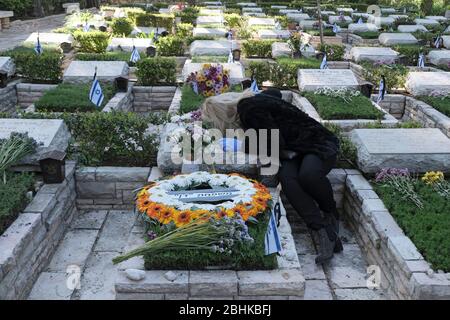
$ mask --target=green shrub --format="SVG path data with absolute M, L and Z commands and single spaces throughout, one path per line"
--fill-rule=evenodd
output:
M 231 13 L 233 14 L 226 14 L 224 15 L 224 19 L 227 24 L 229 28 L 238 28 L 241 24 L 242 19 L 241 15 L 236 13 Z
M 191 60 L 192 63 L 227 63 L 228 61 L 228 56 L 193 56 Z
M 60 81 L 62 72 L 61 68 L 63 56 L 61 49 L 51 49 L 44 46 L 44 52 L 40 55 L 36 54 L 33 48 L 23 47 L 18 47 L 12 50 L 0 53 L 1 56 L 10 56 L 15 61 L 17 73 L 23 77 L 26 81 L 36 83 L 56 83 Z
M 327 120 L 338 120 L 361 119 L 382 119 L 384 114 L 380 110 L 376 109 L 369 99 L 367 97 L 360 95 L 352 98 L 351 101 L 346 102 L 342 99 L 326 95 L 313 93 L 309 92 L 305 92 L 304 95 L 316 109 L 322 119 Z
M 408 17 L 409 18 L 400 18 L 395 20 L 393 24 L 393 28 L 396 30 L 397 30 L 399 25 L 414 25 L 416 24 L 412 18 Z
M 200 94 L 196 94 L 192 89 L 191 85 L 187 84 L 185 84 L 182 88 L 182 94 L 180 104 L 180 113 L 183 114 L 196 110 L 201 106 L 205 99 L 205 97 L 204 96 Z
M 271 80 L 275 86 L 280 87 L 297 87 L 297 77 L 298 69 L 316 69 L 320 68 L 321 61 L 314 58 L 303 58 L 299 59 L 283 58 L 279 58 L 276 65 L 272 65 L 271 72 Z
M 367 31 L 365 32 L 357 32 L 353 33 L 363 38 L 364 39 L 378 39 L 380 33 L 377 31 Z
M 8 173 L 6 177 L 7 183 L 5 184 L 0 180 L 0 235 L 13 223 L 18 216 L 18 214 L 24 210 L 28 203 L 27 192 L 33 189 L 34 179 L 33 175 L 25 173 L 20 174 Z
M 326 36 L 335 36 L 335 34 L 332 29 L 328 28 L 324 29 L 323 30 L 323 35 Z M 318 30 L 308 30 L 307 33 L 313 36 L 320 36 L 320 31 Z
M 425 102 L 442 113 L 449 117 L 450 117 L 450 98 L 449 96 L 445 97 L 422 96 L 418 98 Z
M 174 16 L 171 14 L 160 14 L 146 13 L 144 14 L 138 14 L 136 17 L 136 25 L 140 27 L 157 27 L 164 28 L 169 32 L 171 31 L 174 23 Z
M 345 48 L 343 45 L 335 44 L 320 44 L 318 50 L 322 52 L 326 52 L 328 61 L 343 61 L 344 59 Z
M 133 64 L 129 61 L 130 59 L 131 53 L 129 52 L 116 52 L 94 53 L 86 53 L 80 52 L 75 55 L 75 60 L 88 61 L 124 61 L 130 64 Z
M 175 59 L 171 58 L 159 57 L 153 58 L 147 58 L 139 60 L 137 64 L 137 69 L 136 74 L 138 79 L 138 83 L 145 86 L 164 85 L 171 85 L 175 84 L 176 80 L 176 63 Z
M 428 54 L 430 50 L 429 48 L 417 45 L 397 45 L 392 48 L 392 49 L 400 53 L 400 55 L 404 55 L 406 60 L 406 63 L 409 65 L 416 66 L 418 63 L 418 58 L 420 53 L 422 53 L 426 56 Z
M 47 91 L 35 104 L 36 110 L 40 112 L 84 112 L 100 110 L 107 104 L 114 94 L 114 90 L 112 86 L 103 84 L 101 85 L 104 96 L 103 104 L 98 109 L 89 99 L 90 85 L 59 84 L 55 89 Z
M 335 135 L 339 139 L 340 143 L 340 147 L 338 157 L 338 167 L 343 168 L 352 168 L 357 167 L 356 163 L 357 157 L 357 148 L 348 136 L 344 132 L 342 128 L 339 125 L 329 122 L 324 124 L 324 126 Z
M 0 10 L 11 11 L 15 12 L 14 13 L 15 17 L 19 17 L 27 15 L 33 8 L 33 1 L 31 0 L 0 0 Z
M 181 22 L 183 23 L 187 23 L 192 24 L 196 23 L 196 20 L 198 16 L 199 10 L 198 8 L 194 7 L 187 7 L 182 11 L 177 13 L 176 15 L 181 18 Z
M 363 67 L 363 74 L 365 79 L 370 82 L 377 86 L 380 82 L 382 74 L 384 75 L 387 83 L 385 83 L 387 91 L 389 91 L 395 88 L 403 88 L 405 84 L 406 79 L 408 72 L 408 68 L 402 65 L 398 64 L 390 64 L 390 65 L 367 62 L 360 63 Z
M 162 37 L 158 38 L 158 42 L 156 43 L 158 55 L 163 56 L 183 56 L 184 54 L 184 42 L 182 38 L 175 36 L 165 36 L 167 37 Z
M 246 57 L 253 57 L 270 58 L 272 49 L 271 48 L 273 42 L 276 42 L 273 40 L 248 40 L 242 43 L 242 50 Z
M 128 18 L 129 19 L 130 19 L 133 25 L 136 25 L 136 18 L 138 15 L 145 14 L 145 10 L 138 8 L 128 7 L 130 8 L 123 8 Z M 114 8 L 113 9 L 114 11 Z
M 181 23 L 176 25 L 176 36 L 182 38 L 192 37 L 193 25 L 189 23 L 188 23 Z
M 109 43 L 110 37 L 109 33 L 98 31 L 92 31 L 86 32 L 79 30 L 74 32 L 73 37 L 77 42 L 80 48 L 80 52 L 95 53 L 102 53 L 106 52 L 107 47 Z
M 261 86 L 263 82 L 272 80 L 271 73 L 271 63 L 268 61 L 251 61 L 249 64 L 248 68 L 246 70 L 247 76 L 254 76 L 259 86 Z
M 126 37 L 132 33 L 133 29 L 133 23 L 131 19 L 125 18 L 116 18 L 112 20 L 111 27 L 114 35 L 116 35 Z

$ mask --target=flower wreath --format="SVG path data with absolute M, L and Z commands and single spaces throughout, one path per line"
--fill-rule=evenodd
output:
M 265 186 L 254 180 L 243 177 L 237 174 L 211 174 L 207 172 L 195 172 L 187 175 L 178 175 L 170 179 L 155 182 L 145 187 L 138 192 L 136 203 L 138 211 L 150 218 L 159 222 L 164 225 L 174 223 L 176 227 L 182 226 L 200 217 L 207 215 L 215 216 L 216 218 L 231 217 L 239 213 L 245 222 L 252 217 L 254 217 L 268 209 L 271 205 L 271 196 L 269 191 Z M 219 204 L 189 203 L 183 202 L 177 199 L 176 195 L 169 194 L 170 191 L 192 190 L 192 188 L 204 184 L 208 185 L 211 187 L 224 187 L 236 189 L 239 193 L 235 197 Z

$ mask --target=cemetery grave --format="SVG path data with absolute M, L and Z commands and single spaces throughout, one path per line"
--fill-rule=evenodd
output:
M 85 8 L 84 2 L 61 4 L 59 16 L 17 21 L 23 13 L 0 10 L 0 159 L 0 209 L 0 300 L 30 299 L 86 300 L 95 299 L 139 300 L 274 299 L 450 299 L 450 267 L 448 218 L 438 228 L 436 220 L 448 208 L 450 189 L 450 19 L 444 6 L 425 13 L 421 7 L 381 6 L 379 15 L 366 11 L 367 5 L 350 1 L 340 5 L 327 0 L 318 13 L 316 2 L 241 2 L 224 1 L 175 4 L 161 2 L 151 10 L 132 1 L 119 6 L 112 0 L 96 8 Z M 224 131 L 214 118 L 230 118 L 229 112 L 207 111 L 207 104 L 222 108 L 235 100 L 273 88 L 280 89 L 283 99 L 332 132 L 340 142 L 337 165 L 328 174 L 341 219 L 341 237 L 344 249 L 327 264 L 316 266 L 314 259 L 320 244 L 289 201 L 274 174 L 266 174 L 264 156 L 246 153 L 238 147 L 244 140 L 217 140 L 210 129 L 218 129 L 223 139 Z M 366 267 L 372 264 L 380 266 L 381 278 L 374 291 L 368 287 Z M 71 265 L 81 269 L 80 287 L 70 288 L 64 284 Z M 187 233 L 198 229 L 214 238 L 206 244 Z M 280 212 L 278 227 L 271 225 L 278 203 Z M 265 243 L 275 227 L 279 242 Z M 216 157 L 208 164 L 206 154 L 212 150 Z M 229 236 L 228 228 L 234 228 L 240 232 Z M 424 224 L 434 230 L 434 239 Z

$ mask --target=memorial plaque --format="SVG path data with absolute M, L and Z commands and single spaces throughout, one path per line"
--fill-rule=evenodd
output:
M 229 201 L 240 194 L 237 189 L 229 188 L 215 188 L 213 189 L 185 190 L 181 191 L 171 191 L 167 193 L 174 196 L 179 200 L 186 203 L 213 203 Z
M 345 88 L 358 90 L 359 86 L 358 81 L 352 70 L 346 69 L 298 69 L 298 85 L 300 91 L 314 91 L 320 88 L 328 87 L 334 89 L 340 89 Z
M 390 48 L 380 47 L 353 47 L 350 52 L 351 57 L 355 62 L 368 61 L 375 61 L 373 62 L 381 61 L 385 63 L 392 63 L 398 59 L 399 53 L 395 51 Z
M 235 49 L 235 47 L 232 48 L 232 42 L 225 40 L 197 40 L 191 43 L 190 52 L 191 56 L 201 56 L 205 55 L 210 56 L 228 56 L 230 50 Z
M 429 52 L 428 57 L 429 62 L 437 66 L 442 66 L 447 67 L 450 63 L 450 50 L 433 50 Z
M 389 167 L 400 168 L 407 168 L 413 172 L 423 172 L 437 170 L 446 172 L 450 171 L 450 140 L 438 128 L 424 128 L 422 129 L 356 129 L 351 132 L 351 138 L 357 147 L 358 157 L 358 165 L 361 170 L 366 173 L 377 173 L 380 169 Z
M 424 25 L 428 25 L 432 26 L 441 24 L 439 22 L 439 21 L 432 19 L 424 19 L 418 18 L 413 21 L 417 24 Z
M 258 36 L 262 39 L 288 39 L 290 36 L 290 32 L 287 30 L 267 30 L 263 29 L 258 31 Z
M 223 16 L 199 16 L 196 21 L 197 25 L 212 24 L 223 24 Z
M 448 93 L 450 92 L 450 72 L 409 72 L 405 85 L 408 92 L 415 96 L 428 95 L 435 91 L 441 92 Z
M 418 43 L 418 40 L 410 33 L 384 33 L 380 34 L 378 39 L 380 43 L 380 44 L 388 46 L 392 45 L 403 44 L 414 44 Z
M 69 66 L 64 73 L 63 78 L 63 82 L 70 83 L 91 83 L 95 72 L 95 68 L 97 68 L 97 79 L 103 82 L 109 82 L 113 83 L 116 78 L 121 77 L 128 78 L 129 69 L 128 64 L 124 61 L 72 61 Z
M 426 27 L 422 25 L 417 24 L 415 25 L 399 25 L 398 27 L 398 31 L 404 33 L 411 33 L 419 31 L 424 32 L 429 32 L 427 28 Z

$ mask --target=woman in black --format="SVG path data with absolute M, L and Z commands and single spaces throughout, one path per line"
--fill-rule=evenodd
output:
M 237 110 L 241 124 L 244 130 L 251 129 L 279 129 L 280 142 L 279 142 L 281 166 L 278 173 L 283 191 L 294 208 L 303 218 L 309 228 L 318 232 L 320 241 L 319 254 L 316 258 L 316 263 L 323 263 L 333 258 L 333 253 L 342 251 L 342 245 L 338 236 L 339 228 L 339 218 L 330 181 L 328 180 L 327 175 L 335 165 L 339 148 L 339 140 L 326 128 L 293 105 L 281 99 L 281 91 L 274 89 L 269 89 L 252 97 L 241 99 L 237 106 Z

